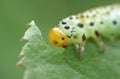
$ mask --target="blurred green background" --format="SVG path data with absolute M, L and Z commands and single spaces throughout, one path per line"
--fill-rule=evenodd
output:
M 18 56 L 21 49 L 24 44 L 25 43 L 20 43 L 20 41 L 19 41 L 22 36 L 27 28 L 28 28 L 26 24 L 30 22 L 30 21 L 34 19 L 37 25 L 41 30 L 44 37 L 48 44 L 48 39 L 47 35 L 50 28 L 54 26 L 58 21 L 67 16 L 74 14 L 76 14 L 90 8 L 99 6 L 111 4 L 120 2 L 120 0 L 49 0 L 51 1 L 47 0 L 0 0 L 0 79 L 22 79 L 23 77 L 23 75 L 24 69 L 16 67 L 16 64 L 19 59 Z

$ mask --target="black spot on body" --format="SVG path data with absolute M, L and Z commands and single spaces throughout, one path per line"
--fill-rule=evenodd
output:
M 85 27 L 84 26 L 82 23 L 78 23 L 77 26 L 79 26 L 81 28 Z
M 116 25 L 117 23 L 116 19 L 115 21 L 114 19 L 113 24 Z
M 68 26 L 63 27 L 67 30 L 71 28 Z
M 84 18 L 84 15 L 80 15 L 81 18 Z
M 86 39 L 86 37 L 84 33 L 82 36 L 82 41 L 85 41 Z
M 77 15 L 76 18 L 77 19 L 78 19 Z
M 90 22 L 89 24 L 90 26 L 94 26 L 94 22 Z
M 68 24 L 66 22 L 63 21 L 61 22 L 63 25 Z
M 68 18 L 71 20 L 74 18 L 71 16 Z
M 95 35 L 98 37 L 99 37 L 99 33 L 96 29 L 95 31 Z

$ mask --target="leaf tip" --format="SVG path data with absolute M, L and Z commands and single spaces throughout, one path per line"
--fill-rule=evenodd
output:
M 19 57 L 23 57 L 24 56 L 24 52 L 20 52 Z
M 30 26 L 36 26 L 35 23 L 35 21 L 33 20 L 29 23 L 27 24 Z
M 22 42 L 27 41 L 27 40 L 24 36 L 19 40 Z
M 19 61 L 16 65 L 16 66 L 21 67 L 22 65 L 21 61 L 20 63 Z

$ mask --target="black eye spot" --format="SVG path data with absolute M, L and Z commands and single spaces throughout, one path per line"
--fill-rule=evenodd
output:
M 63 27 L 67 30 L 71 28 L 68 26 Z
M 62 41 L 63 40 L 66 38 L 62 37 Z
M 78 23 L 77 26 L 80 26 L 78 27 L 83 28 L 84 25 L 82 23 Z
M 55 45 L 58 44 L 58 41 L 54 40 L 53 42 Z
M 90 26 L 94 26 L 94 22 L 90 22 L 89 24 Z
M 66 22 L 63 21 L 61 22 L 63 25 L 68 24 Z
M 113 23 L 115 26 L 117 23 L 117 21 L 114 20 Z

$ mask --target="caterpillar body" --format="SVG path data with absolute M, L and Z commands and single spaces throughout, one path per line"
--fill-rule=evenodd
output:
M 105 48 L 104 44 L 101 39 L 101 36 L 108 38 L 117 37 L 120 35 L 120 5 L 109 5 L 111 6 L 106 6 L 93 9 L 88 10 L 82 13 L 76 14 L 78 15 L 73 15 L 63 19 L 53 28 L 50 30 L 49 35 L 50 42 L 54 45 L 58 47 L 66 47 L 72 44 L 74 44 L 77 51 L 80 55 L 81 56 L 83 55 L 84 49 L 85 44 L 87 39 L 89 38 L 93 38 L 104 52 Z

